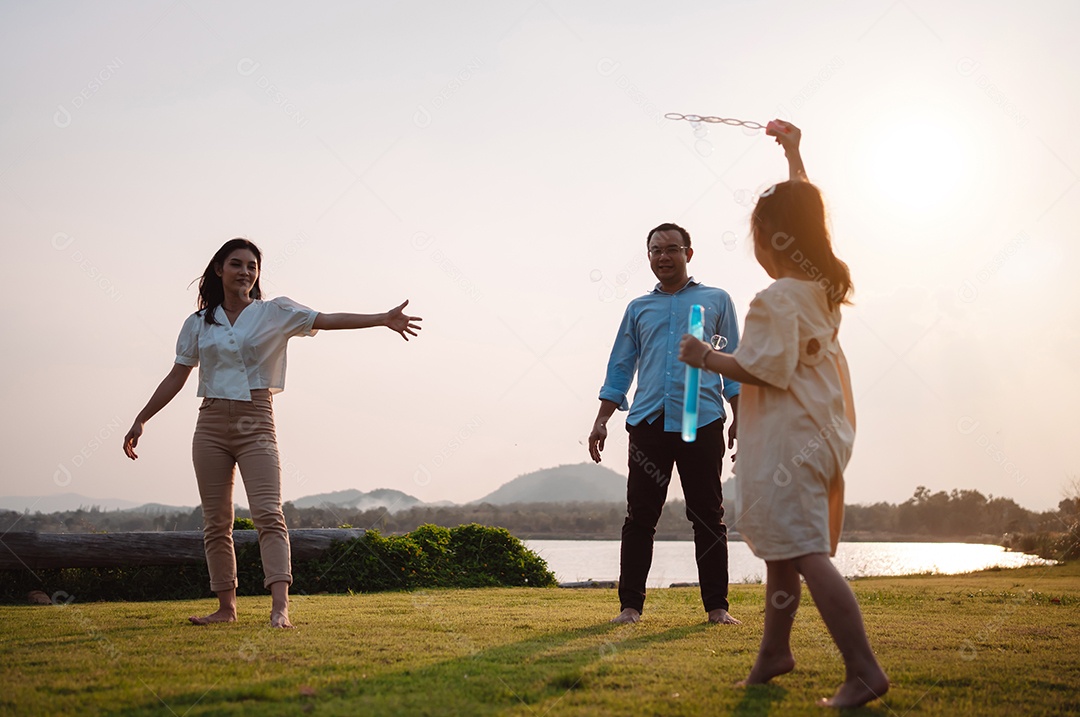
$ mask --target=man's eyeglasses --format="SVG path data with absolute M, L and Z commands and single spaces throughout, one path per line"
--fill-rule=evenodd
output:
M 652 247 L 648 248 L 648 252 L 649 256 L 654 258 L 662 256 L 673 257 L 688 248 L 683 246 L 671 245 L 672 246 L 660 247 Z

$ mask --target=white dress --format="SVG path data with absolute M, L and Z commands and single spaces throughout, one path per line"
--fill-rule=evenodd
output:
M 757 556 L 765 560 L 783 560 L 813 553 L 835 553 L 843 522 L 843 472 L 850 458 L 855 432 L 855 420 L 848 366 L 837 339 L 840 317 L 839 308 L 830 308 L 826 290 L 813 281 L 782 278 L 757 295 L 751 303 L 738 349 L 732 354 L 741 367 L 770 386 L 743 385 L 739 401 L 738 454 L 735 466 L 737 507 L 734 526 Z

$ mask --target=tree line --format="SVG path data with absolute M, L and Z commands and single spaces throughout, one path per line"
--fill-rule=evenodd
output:
M 1080 496 L 1060 501 L 1057 511 L 1029 511 L 1008 498 L 986 496 L 975 490 L 931 491 L 920 485 L 909 500 L 899 504 L 846 505 L 844 531 L 847 540 L 977 540 L 1002 544 L 1019 535 L 1067 533 L 1080 519 Z M 383 509 L 360 510 L 330 506 L 299 508 L 287 501 L 283 506 L 289 528 L 321 528 L 345 526 L 378 530 L 384 535 L 408 533 L 425 524 L 449 527 L 473 523 L 504 528 L 520 539 L 619 539 L 625 514 L 623 503 L 518 503 L 505 505 L 481 504 L 415 507 L 391 513 Z M 154 514 L 131 511 L 109 511 L 92 508 L 46 514 L 0 511 L 0 535 L 11 530 L 42 532 L 104 532 L 201 530 L 202 510 Z M 692 540 L 692 530 L 681 501 L 668 501 L 655 534 L 659 540 Z M 729 514 L 725 519 L 737 533 L 737 518 Z M 237 516 L 246 517 L 249 513 L 238 509 Z

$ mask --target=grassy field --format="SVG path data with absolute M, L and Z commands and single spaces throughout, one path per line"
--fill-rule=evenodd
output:
M 605 622 L 618 611 L 613 590 L 489 589 L 296 597 L 292 605 L 296 631 L 275 631 L 266 626 L 270 598 L 242 598 L 240 623 L 207 627 L 189 626 L 185 617 L 214 608 L 214 601 L 67 604 L 60 606 L 0 606 L 1 714 L 96 714 L 539 715 L 767 715 L 825 714 L 813 702 L 831 693 L 842 677 L 842 664 L 806 592 L 793 634 L 797 669 L 768 686 L 742 689 L 731 686 L 749 671 L 761 635 L 765 587 L 735 584 L 731 590 L 732 613 L 744 621 L 737 627 L 707 626 L 696 589 L 651 590 L 642 624 L 616 627 Z M 890 715 L 1027 715 L 1080 713 L 1080 567 L 1073 565 L 950 576 L 861 579 L 852 584 L 863 607 L 871 640 L 894 685 L 885 699 L 852 713 Z

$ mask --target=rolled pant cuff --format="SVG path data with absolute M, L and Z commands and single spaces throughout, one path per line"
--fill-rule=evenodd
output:
M 273 584 L 279 582 L 285 582 L 290 585 L 292 584 L 293 580 L 292 575 L 288 573 L 281 573 L 268 576 L 264 579 L 264 587 L 268 588 Z
M 706 605 L 704 609 L 707 613 L 717 609 L 722 609 L 726 611 L 730 611 L 730 607 L 728 602 L 724 600 L 724 602 L 711 605 Z
M 211 591 L 216 593 L 221 592 L 226 592 L 237 589 L 238 585 L 238 580 L 234 578 L 230 581 L 216 582 L 211 581 L 210 586 Z

